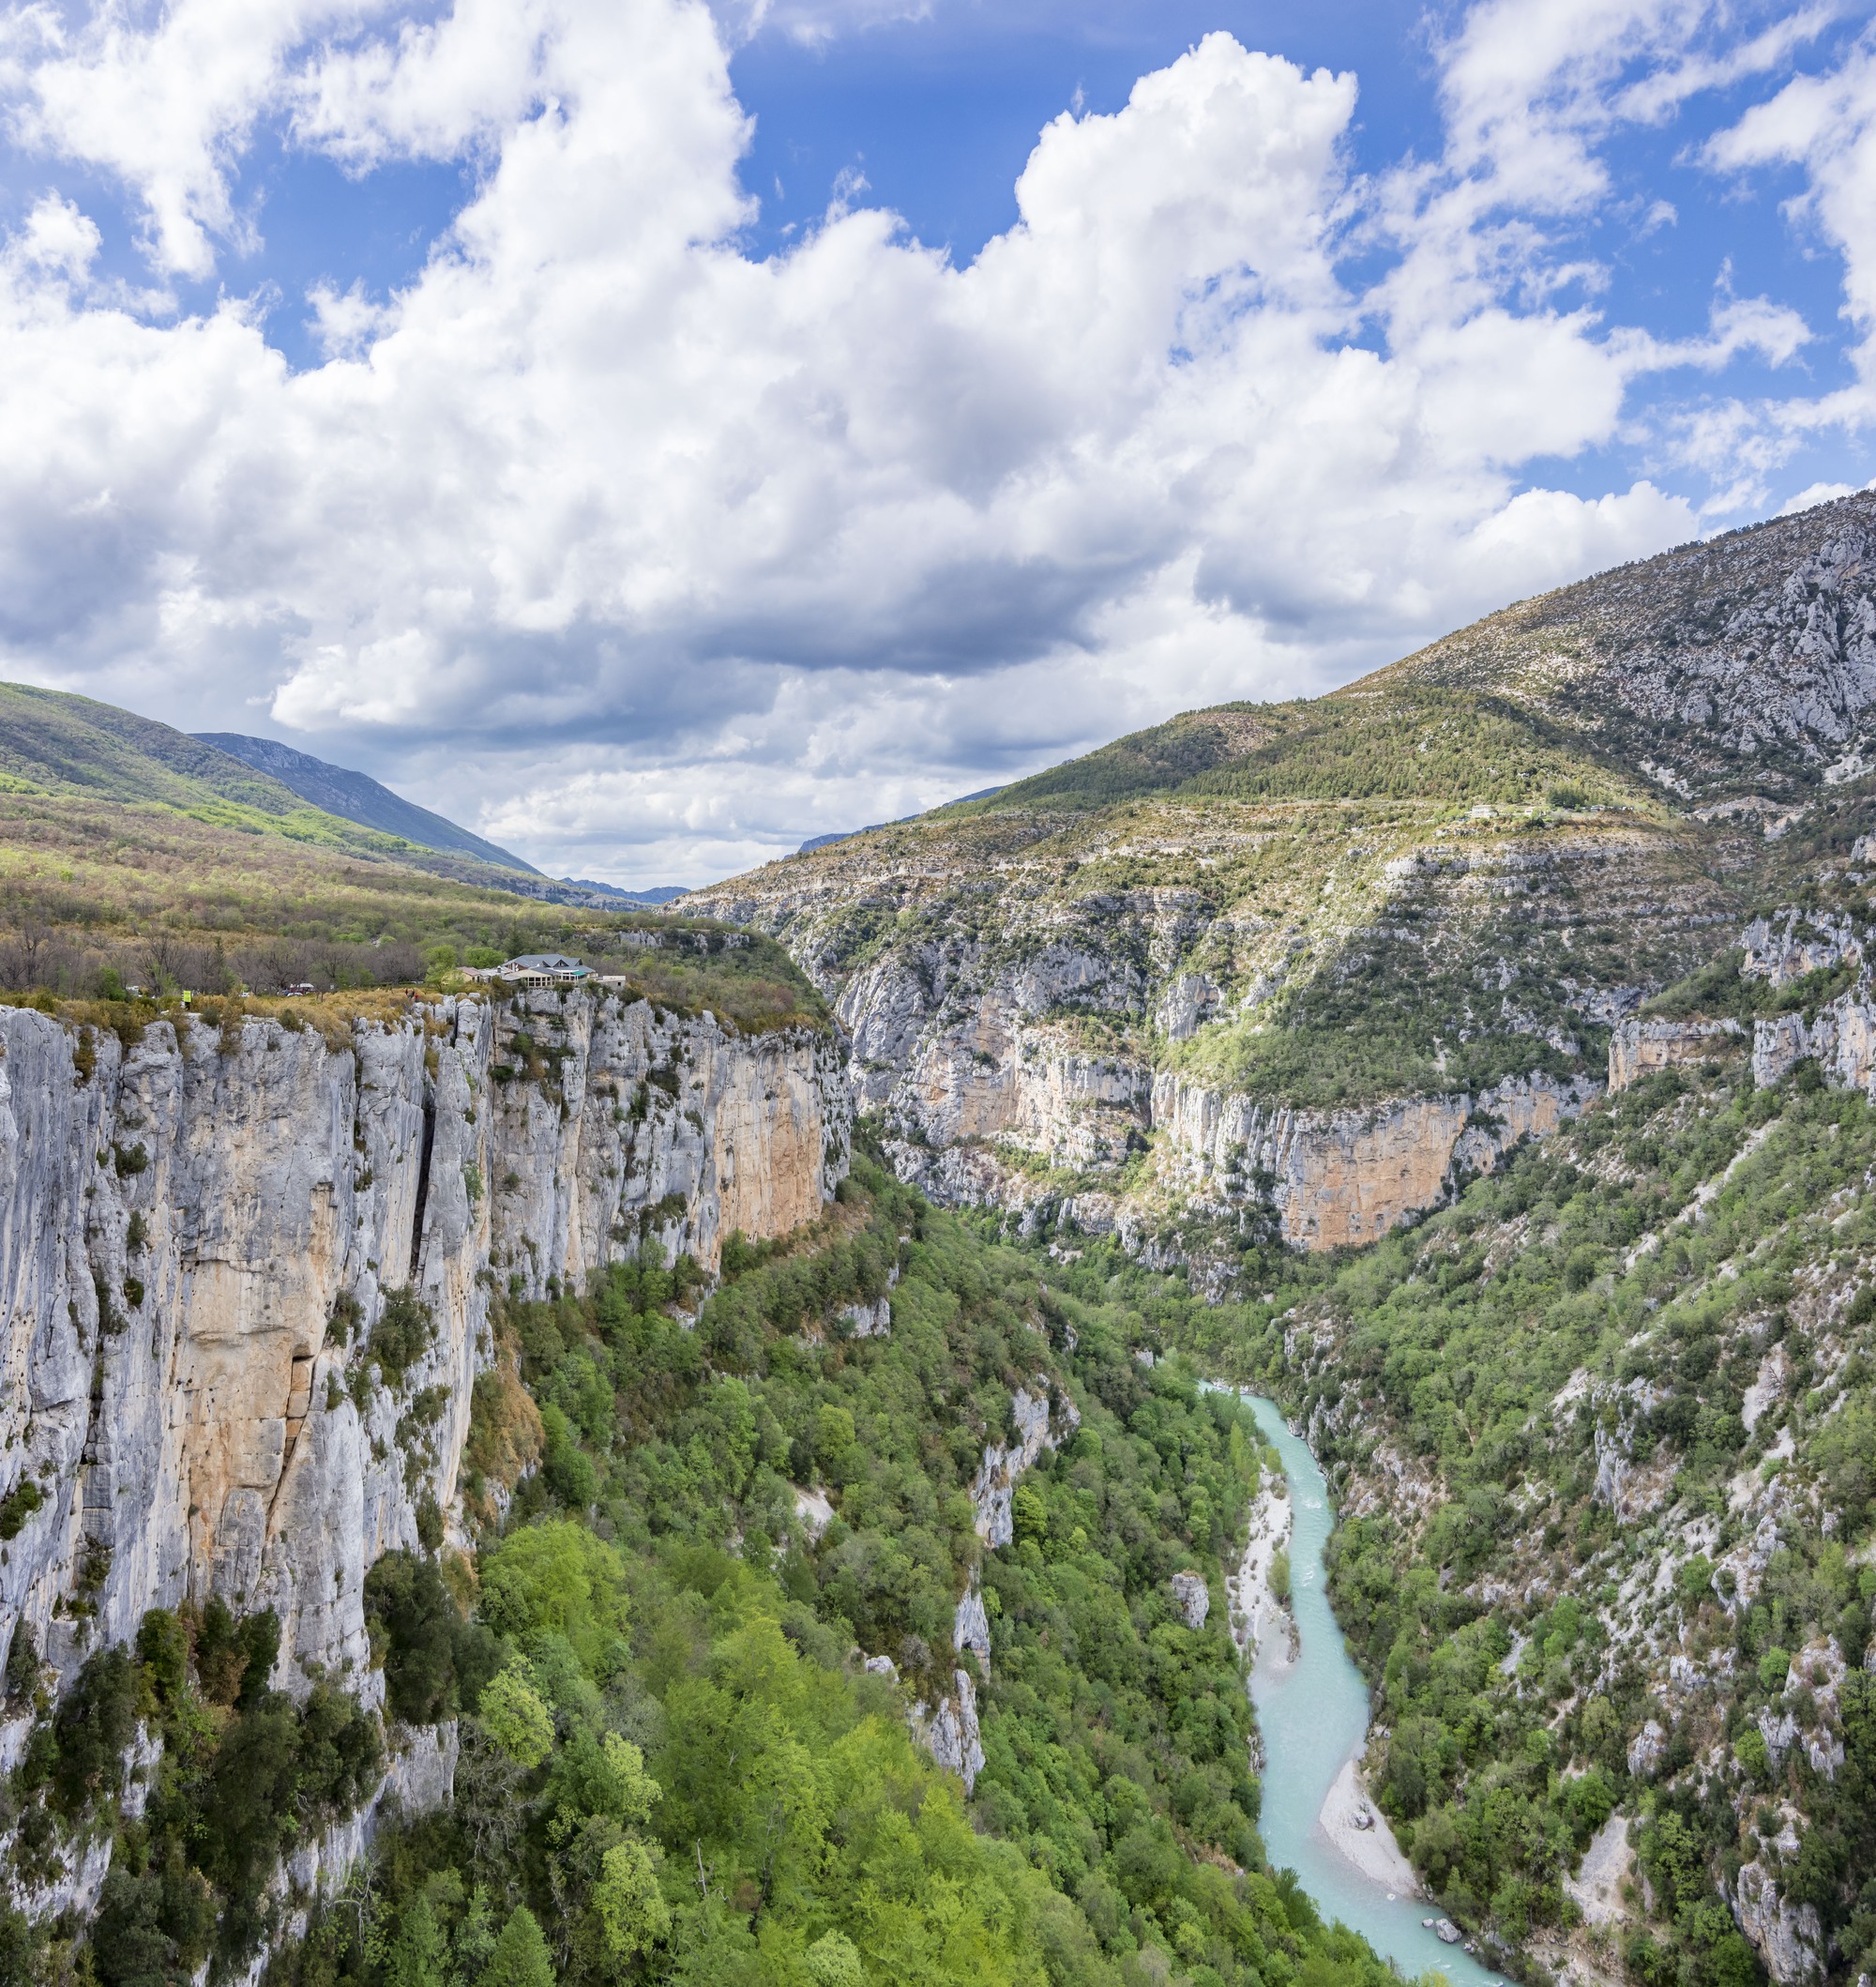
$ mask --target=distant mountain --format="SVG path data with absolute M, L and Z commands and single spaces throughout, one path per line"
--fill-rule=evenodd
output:
M 368 775 L 328 763 L 273 740 L 235 734 L 195 734 L 196 739 L 269 776 L 326 812 L 433 850 L 469 855 L 495 866 L 536 875 L 541 873 L 523 859 L 444 817 L 410 802 Z
M 805 841 L 796 851 L 796 855 L 805 855 L 838 843 L 857 835 L 873 832 L 881 827 L 900 825 L 903 822 L 924 818 L 919 815 L 901 817 L 894 823 L 875 824 L 856 829 L 826 833 Z M 961 796 L 930 811 L 933 813 L 942 812 L 946 808 L 961 806 L 971 802 L 993 798 L 1006 790 L 1004 785 L 995 785 Z
M 220 745 L 98 700 L 29 685 L 0 683 L 0 794 L 163 809 L 215 828 L 262 834 L 371 861 L 401 864 L 482 888 L 496 888 L 552 902 L 575 902 L 575 893 L 519 864 L 519 859 L 413 808 L 411 816 L 446 827 L 461 839 L 456 846 L 417 840 L 408 831 L 380 827 L 315 801 L 273 773 L 222 749 Z
M 664 886 L 637 890 L 629 890 L 594 880 L 569 878 L 560 880 L 573 888 L 584 890 L 608 898 L 615 898 L 627 903 L 642 905 L 661 905 L 686 894 L 690 887 L 683 886 Z

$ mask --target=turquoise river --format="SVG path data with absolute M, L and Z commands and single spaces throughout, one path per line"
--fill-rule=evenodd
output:
M 1324 1479 L 1308 1445 L 1289 1430 L 1274 1402 L 1247 1395 L 1263 1434 L 1280 1455 L 1293 1506 L 1292 1606 L 1301 1651 L 1292 1664 L 1275 1634 L 1266 1634 L 1259 1649 L 1250 1685 L 1265 1752 L 1261 1828 L 1272 1866 L 1293 1868 L 1326 1919 L 1341 1919 L 1410 1977 L 1435 1971 L 1460 1987 L 1503 1986 L 1498 1977 L 1456 1947 L 1445 1946 L 1423 1920 L 1439 1916 L 1437 1905 L 1384 1889 L 1341 1856 L 1319 1823 L 1324 1800 L 1342 1767 L 1362 1749 L 1370 1712 L 1367 1686 L 1348 1653 L 1327 1598 L 1323 1555 L 1334 1520 Z

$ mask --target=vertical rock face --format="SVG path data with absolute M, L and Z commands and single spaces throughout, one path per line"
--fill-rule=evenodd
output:
M 1741 1868 L 1731 1899 L 1733 1916 L 1742 1932 L 1759 1951 L 1773 1980 L 1782 1987 L 1820 1976 L 1823 1969 L 1819 1954 L 1823 1936 L 1815 1907 L 1808 1904 L 1793 1905 L 1780 1897 L 1774 1876 L 1756 1858 Z
M 1048 1449 L 1056 1448 L 1065 1435 L 1051 1428 L 1051 1403 L 1045 1388 L 1033 1395 L 1021 1387 L 1012 1393 L 1011 1413 L 1018 1435 L 1014 1443 L 988 1445 L 972 1490 L 976 1527 L 986 1546 L 994 1551 L 1013 1540 L 1013 1498 L 1017 1479 Z M 1079 1424 L 1080 1414 L 1071 1402 L 1060 1402 L 1064 1430 L 1070 1434 Z
M 939 1766 L 961 1776 L 969 1794 L 985 1763 L 974 1684 L 967 1670 L 955 1671 L 952 1693 L 940 1699 L 934 1710 L 922 1704 L 914 1708 L 914 1729 Z
M 1208 1587 L 1203 1576 L 1195 1572 L 1182 1571 L 1172 1575 L 1171 1585 L 1174 1598 L 1186 1625 L 1194 1630 L 1203 1628 L 1208 1615 L 1210 1600 Z
M 0 1009 L 0 1491 L 13 1535 L 0 1545 L 0 1651 L 23 1621 L 66 1676 L 97 1646 L 132 1635 L 145 1609 L 221 1596 L 240 1611 L 274 1606 L 284 1631 L 277 1685 L 304 1691 L 315 1667 L 374 1697 L 362 1605 L 364 1572 L 386 1549 L 416 1544 L 419 1510 L 453 1498 L 476 1372 L 492 1352 L 488 1305 L 498 1276 L 532 1295 L 647 1243 L 715 1265 L 730 1230 L 774 1236 L 815 1217 L 846 1167 L 848 1107 L 831 1043 L 805 1028 L 752 1039 L 639 1003 L 541 992 L 511 1009 L 447 999 L 335 1040 L 273 1021 L 152 1023 L 130 1046 L 26 1009 Z M 375 1367 L 371 1340 L 391 1291 L 409 1287 L 431 1326 L 393 1387 Z M 0 1726 L 0 1763 L 25 1732 Z
M 1664 1069 L 1710 1060 L 1732 1050 L 1742 1032 L 1739 1024 L 1728 1018 L 1717 1021 L 1659 1021 L 1630 1018 L 1617 1023 L 1611 1036 L 1608 1088 L 1616 1093 L 1646 1076 Z
M 1167 1071 L 1154 1081 L 1153 1117 L 1156 1130 L 1165 1134 L 1166 1166 L 1189 1190 L 1230 1204 L 1266 1195 L 1280 1217 L 1285 1239 L 1300 1247 L 1324 1249 L 1375 1240 L 1412 1213 L 1437 1203 L 1458 1172 L 1488 1171 L 1519 1139 L 1544 1136 L 1579 1113 L 1597 1090 L 1584 1081 L 1561 1085 L 1543 1076 L 1515 1080 L 1478 1095 L 1406 1099 L 1368 1111 L 1294 1111 L 1211 1089 Z
M 779 1235 L 816 1218 L 846 1164 L 851 1114 L 833 1040 L 802 1028 L 750 1039 L 731 1034 L 712 1021 L 658 1013 L 649 1006 L 544 990 L 526 994 L 502 1017 L 491 1063 L 494 1148 L 489 1175 L 500 1262 L 533 1295 L 544 1290 L 548 1277 L 576 1277 L 644 1236 L 689 1252 L 714 1272 L 724 1238 L 737 1228 L 751 1237 Z
M 1808 1022 L 1801 1011 L 1756 1019 L 1752 1060 L 1755 1082 L 1764 1087 L 1779 1082 L 1801 1060 L 1815 1056 L 1831 1086 L 1853 1088 L 1876 1098 L 1876 1004 L 1867 980 L 1821 1008 Z

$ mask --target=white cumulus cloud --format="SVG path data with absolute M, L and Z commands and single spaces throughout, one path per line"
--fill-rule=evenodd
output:
M 1534 291 L 1535 234 L 1506 257 L 1506 227 L 1596 197 L 1597 120 L 1666 113 L 1613 103 L 1646 63 L 1719 62 L 1704 9 L 1611 0 L 1585 28 L 1561 8 L 1489 0 L 1445 54 L 1452 156 L 1373 185 L 1349 160 L 1357 81 L 1247 50 L 1219 33 L 1139 83 L 1123 110 L 1050 123 L 1018 180 L 1019 222 L 964 267 L 913 239 L 891 213 L 841 205 L 785 256 L 752 259 L 737 164 L 750 138 L 720 23 L 698 0 L 465 0 L 414 15 L 356 0 L 178 1 L 142 23 L 113 7 L 76 27 L 36 8 L 14 11 L 0 70 L 19 144 L 117 175 L 144 214 L 155 270 L 199 276 L 242 230 L 234 167 L 265 117 L 360 174 L 392 159 L 467 159 L 479 169 L 462 209 L 409 287 L 386 298 L 324 286 L 308 299 L 325 359 L 295 371 L 269 345 L 257 304 L 165 317 L 89 283 L 98 231 L 68 196 L 48 195 L 0 259 L 0 656 L 8 669 L 205 726 L 288 728 L 313 751 L 351 751 L 557 870 L 645 881 L 720 872 L 815 830 L 905 811 L 1201 700 L 1314 690 L 1490 606 L 1691 535 L 1696 514 L 1645 478 L 1589 498 L 1533 481 L 1532 464 L 1610 446 L 1640 373 L 1793 356 L 1809 333 L 1776 301 L 1722 297 L 1705 339 L 1661 341 Z M 1400 252 L 1363 288 L 1345 273 L 1351 248 L 1390 237 Z M 1728 168 L 1786 142 L 1741 128 Z

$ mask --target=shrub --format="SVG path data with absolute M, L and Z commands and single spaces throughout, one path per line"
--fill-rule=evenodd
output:
M 212 1597 L 204 1611 L 195 1648 L 196 1668 L 204 1695 L 214 1704 L 250 1706 L 265 1691 L 279 1652 L 280 1631 L 278 1617 L 272 1608 L 237 1619 L 219 1597 Z
M 137 1720 L 137 1676 L 128 1650 L 117 1645 L 88 1659 L 53 1721 L 57 1750 L 53 1786 L 64 1812 L 74 1816 L 99 1795 L 115 1796 L 121 1775 L 123 1755 L 133 1739 Z
M 28 1695 L 36 1687 L 39 1670 L 38 1651 L 31 1625 L 21 1617 L 16 1622 L 8 1651 L 5 1676 L 8 1696 L 16 1701 Z
M 1743 1727 L 1734 1742 L 1734 1752 L 1740 1766 L 1750 1780 L 1762 1786 L 1769 1781 L 1771 1767 L 1769 1750 L 1763 1735 L 1755 1724 Z
M 144 1615 L 137 1637 L 137 1654 L 160 1706 L 168 1707 L 179 1703 L 187 1687 L 189 1651 L 188 1633 L 177 1615 L 166 1609 L 151 1609 Z
M 0 1500 L 0 1540 L 9 1540 L 18 1535 L 27 1517 L 43 1506 L 44 1498 L 38 1483 L 29 1478 L 22 1478 L 19 1483 Z
M 365 1587 L 366 1619 L 375 1650 L 383 1648 L 387 1707 L 393 1716 L 410 1724 L 435 1723 L 473 1706 L 499 1657 L 494 1638 L 482 1624 L 463 1621 L 435 1562 L 402 1550 L 383 1555 L 368 1572 Z
M 368 1346 L 369 1357 L 376 1362 L 386 1386 L 397 1388 L 408 1371 L 429 1349 L 434 1338 L 434 1312 L 406 1284 L 387 1291 L 379 1318 L 371 1331 Z
M 477 1376 L 472 1392 L 470 1426 L 463 1457 L 468 1468 L 507 1488 L 512 1488 L 522 1473 L 541 1454 L 544 1433 L 540 1412 L 522 1385 L 510 1358 L 505 1355 L 491 1368 Z

